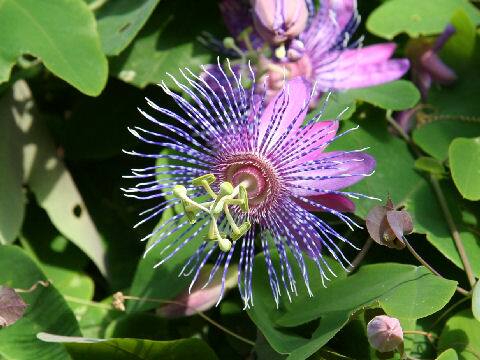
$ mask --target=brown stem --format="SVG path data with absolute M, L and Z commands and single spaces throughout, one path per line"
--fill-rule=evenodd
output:
M 351 264 L 348 270 L 351 271 L 358 267 L 359 264 L 361 263 L 368 252 L 373 242 L 373 240 L 369 237 L 364 244 L 361 250 L 360 251 L 351 263 Z
M 39 285 L 43 287 L 47 287 L 51 284 L 50 283 L 49 281 L 39 280 L 30 287 L 31 288 L 25 289 L 13 289 L 18 293 L 29 293 L 35 291 Z
M 405 237 L 404 236 L 402 240 L 403 240 L 407 248 L 418 261 L 435 275 L 443 278 L 443 276 L 437 271 L 420 256 L 414 249 Z M 470 296 L 470 293 L 466 290 L 462 288 L 459 286 L 457 286 L 456 290 L 463 295 L 468 296 Z

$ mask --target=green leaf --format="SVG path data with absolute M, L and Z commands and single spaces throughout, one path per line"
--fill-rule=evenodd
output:
M 422 156 L 415 160 L 415 168 L 418 170 L 424 171 L 437 176 L 441 176 L 445 174 L 445 168 L 441 162 L 436 159 L 429 157 Z
M 358 121 L 360 128 L 340 138 L 327 147 L 326 151 L 359 149 L 369 147 L 366 152 L 375 157 L 377 166 L 374 174 L 347 189 L 349 191 L 357 192 L 382 199 L 386 199 L 389 194 L 396 205 L 406 200 L 420 183 L 425 181 L 414 169 L 414 160 L 405 143 L 389 133 L 386 127 L 384 112 L 377 111 L 366 111 L 362 116 L 365 120 Z M 364 219 L 371 208 L 379 203 L 375 201 L 366 199 L 356 200 L 356 214 Z M 358 124 L 350 120 L 342 122 L 343 126 L 342 131 L 352 128 Z
M 480 200 L 480 137 L 472 139 L 460 138 L 455 139 L 450 145 L 449 150 L 449 161 L 453 180 L 457 188 L 464 198 L 474 201 Z
M 22 80 L 15 83 L 13 87 L 13 94 L 16 102 L 12 110 L 18 127 L 21 131 L 24 140 L 23 177 L 36 197 L 39 204 L 45 209 L 56 228 L 67 238 L 73 242 L 89 256 L 103 274 L 106 274 L 105 249 L 99 234 L 89 214 L 70 173 L 57 154 L 55 146 L 46 126 L 45 121 L 35 109 L 30 90 L 25 82 Z
M 374 156 L 377 162 L 376 172 L 371 176 L 346 189 L 350 191 L 358 192 L 383 199 L 390 195 L 394 203 L 398 205 L 405 205 L 413 220 L 415 232 L 427 235 L 427 240 L 433 245 L 457 266 L 463 268 L 462 263 L 444 216 L 439 206 L 433 190 L 427 180 L 414 170 L 414 160 L 405 143 L 388 133 L 384 122 L 377 118 L 380 114 L 366 112 L 362 116 L 369 121 L 359 121 L 360 128 L 334 142 L 325 151 L 357 149 L 369 146 L 368 153 Z M 450 208 L 473 267 L 475 274 L 480 275 L 480 250 L 477 238 L 470 230 L 472 224 L 465 223 L 463 214 L 471 212 L 461 200 L 454 189 L 442 183 L 442 188 L 445 193 Z M 357 207 L 355 213 L 364 219 L 371 208 L 377 204 L 373 200 L 355 200 Z M 351 120 L 342 122 L 346 129 L 353 127 L 355 123 Z
M 73 314 L 62 297 L 52 284 L 47 287 L 39 285 L 33 291 L 21 293 L 22 297 L 28 305 L 25 315 L 15 324 L 0 331 L 0 355 L 7 359 L 68 359 L 68 354 L 61 344 L 49 344 L 39 341 L 36 337 L 36 333 L 43 331 L 57 332 L 67 335 L 80 335 L 77 322 Z M 48 280 L 34 262 L 17 246 L 7 245 L 0 247 L 0 264 L 2 264 L 0 275 L 0 283 L 15 288 L 28 289 L 38 282 Z
M 40 58 L 49 70 L 75 87 L 86 94 L 94 96 L 99 94 L 105 85 L 108 72 L 107 60 L 102 52 L 94 18 L 84 1 L 80 0 L 61 1 L 57 0 L 45 0 L 40 2 L 36 0 L 2 0 L 0 7 L 0 41 L 2 45 L 0 49 L 0 82 L 7 81 L 13 66 L 19 57 L 24 54 L 29 54 Z
M 472 312 L 474 317 L 479 321 L 480 321 L 480 280 L 479 282 L 478 280 L 473 289 L 472 298 Z
M 463 269 L 463 265 L 447 224 L 436 197 L 431 187 L 427 182 L 422 182 L 411 195 L 406 203 L 406 209 L 412 216 L 414 220 L 414 232 L 425 234 L 427 235 L 427 240 L 458 267 Z M 441 181 L 440 185 L 446 198 L 449 209 L 452 214 L 454 222 L 459 230 L 460 236 L 475 274 L 480 276 L 480 248 L 478 245 L 478 240 L 471 230 L 472 225 L 467 223 L 464 219 L 466 214 L 470 214 L 478 212 L 478 208 L 469 208 L 462 201 L 453 187 L 445 181 Z
M 449 319 L 446 324 L 440 336 L 438 347 L 439 352 L 443 351 L 450 348 L 454 349 L 458 354 L 460 359 L 473 360 L 480 358 L 480 323 L 478 320 L 474 319 L 470 310 L 464 310 Z
M 413 135 L 414 142 L 424 151 L 441 162 L 448 158 L 448 151 L 450 143 L 457 137 L 473 137 L 480 136 L 480 124 L 470 122 L 449 120 L 438 120 L 426 124 L 414 130 Z
M 99 33 L 104 53 L 110 56 L 117 55 L 127 47 L 147 21 L 148 17 L 150 16 L 160 0 L 143 0 L 139 1 L 123 0 L 107 1 L 97 12 L 96 15 Z
M 357 106 L 356 102 L 366 102 L 383 109 L 398 110 L 408 109 L 416 105 L 420 98 L 419 90 L 409 81 L 401 80 L 391 82 L 375 86 L 365 88 L 353 89 L 341 92 L 337 92 L 330 95 L 329 103 L 325 107 L 321 120 L 329 120 L 337 118 L 339 114 L 348 108 L 341 117 L 340 120 L 348 120 L 354 113 Z M 324 96 L 315 110 L 310 113 L 309 117 L 315 116 L 323 107 L 326 96 Z
M 364 88 L 348 90 L 348 94 L 355 99 L 367 102 L 383 109 L 398 110 L 408 109 L 414 107 L 420 99 L 420 94 L 418 90 L 412 82 L 404 80 L 395 81 L 375 86 Z
M 346 278 L 334 280 L 328 283 L 326 288 L 322 287 L 317 268 L 310 260 L 307 264 L 314 297 L 309 297 L 303 288 L 290 304 L 285 298 L 277 310 L 269 288 L 265 284 L 269 282 L 263 255 L 257 255 L 255 259 L 253 279 L 255 306 L 248 310 L 250 316 L 277 352 L 290 354 L 289 358 L 305 359 L 324 345 L 345 325 L 352 314 L 366 307 L 379 305 L 391 316 L 409 319 L 415 319 L 427 316 L 443 308 L 455 292 L 456 282 L 439 278 L 433 275 L 425 268 L 398 264 L 376 264 L 362 267 L 359 272 Z M 286 328 L 308 323 L 321 317 L 320 323 L 310 336 L 305 337 L 301 336 Z
M 15 240 L 20 231 L 23 222 L 25 209 L 25 198 L 22 186 L 23 173 L 22 164 L 22 136 L 21 131 L 17 128 L 12 108 L 15 104 L 12 94 L 6 94 L 0 100 L 0 169 L 4 169 L 0 174 L 0 244 L 10 243 Z
M 64 296 L 78 298 L 80 301 L 93 299 L 94 285 L 93 280 L 85 274 L 83 270 L 87 265 L 89 261 L 88 257 L 77 247 L 60 234 L 50 222 L 46 213 L 41 209 L 33 204 L 29 204 L 20 239 L 22 246 L 29 255 L 38 262 L 41 269 L 49 279 Z M 77 302 L 68 302 L 78 320 L 88 310 L 88 306 Z
M 108 324 L 108 326 L 105 330 L 105 337 L 110 338 L 126 338 L 135 336 L 137 338 L 153 340 L 169 340 L 168 327 L 168 321 L 156 314 L 146 313 L 133 313 L 131 314 L 123 314 Z
M 411 37 L 417 37 L 420 35 L 431 35 L 440 33 L 448 23 L 455 12 L 460 8 L 464 10 L 475 24 L 480 24 L 480 11 L 472 4 L 466 0 L 424 0 L 420 1 L 412 0 L 391 0 L 386 1 L 372 12 L 369 17 L 366 24 L 368 30 L 375 35 L 388 39 L 392 39 L 397 35 L 404 32 Z
M 215 360 L 217 357 L 211 348 L 202 340 L 193 338 L 168 341 L 154 341 L 141 339 L 123 338 L 104 340 L 106 339 L 95 339 L 68 337 L 42 333 L 38 336 L 45 341 L 64 343 L 73 359 L 109 360 L 107 359 L 124 360 L 136 359 L 143 360 L 155 360 L 159 359 L 180 360 L 188 358 L 192 358 L 200 360 Z
M 168 72 L 175 76 L 179 76 L 179 68 L 188 67 L 195 73 L 199 72 L 199 65 L 211 63 L 212 57 L 209 51 L 198 42 L 197 38 L 202 31 L 217 32 L 219 14 L 218 5 L 214 2 L 203 2 L 191 0 L 180 0 L 178 1 L 165 1 L 160 3 L 155 12 L 130 46 L 116 58 L 111 60 L 111 72 L 122 80 L 142 88 L 149 84 L 156 84 L 165 81 L 168 85 L 176 88 L 174 84 L 166 74 Z
M 453 349 L 450 349 L 446 350 L 439 355 L 436 360 L 458 360 L 458 356 L 455 350 Z
M 88 306 L 86 312 L 79 314 L 77 311 L 77 317 L 82 334 L 86 337 L 98 338 L 99 337 L 106 337 L 106 331 L 109 325 L 119 317 L 123 316 L 122 312 L 112 309 L 112 303 L 113 299 L 110 297 L 99 302 L 99 305 L 95 306 Z

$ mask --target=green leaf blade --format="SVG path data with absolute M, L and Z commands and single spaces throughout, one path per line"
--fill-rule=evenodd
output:
M 451 169 L 453 180 L 457 188 L 464 198 L 474 201 L 480 200 L 480 137 L 471 139 L 457 138 L 451 144 L 449 148 L 449 156 Z
M 480 24 L 480 12 L 474 5 L 465 0 L 424 0 L 420 1 L 412 0 L 391 0 L 386 1 L 372 12 L 367 20 L 366 26 L 369 31 L 378 36 L 388 39 L 392 39 L 397 35 L 401 33 L 406 33 L 411 37 L 417 37 L 420 35 L 432 35 L 440 33 L 448 23 L 455 12 L 460 8 L 466 11 L 471 20 L 476 24 Z
M 74 315 L 62 297 L 52 284 L 47 287 L 37 285 L 36 290 L 21 294 L 28 306 L 23 318 L 13 325 L 0 331 L 0 354 L 8 359 L 43 359 L 62 360 L 68 358 L 68 354 L 62 345 L 44 343 L 36 338 L 36 332 L 47 331 L 61 333 L 67 335 L 81 335 Z M 0 282 L 16 288 L 27 289 L 39 281 L 47 281 L 46 277 L 32 260 L 17 246 L 6 245 L 0 247 L 0 261 L 2 268 L 0 275 Z
M 47 0 L 40 2 L 33 0 L 4 0 L 0 7 L 0 42 L 2 46 L 0 50 L 0 82 L 8 80 L 10 72 L 18 57 L 24 54 L 29 54 L 40 58 L 48 69 L 61 78 L 88 95 L 94 96 L 98 95 L 106 84 L 108 69 L 106 57 L 101 50 L 100 41 L 96 28 L 95 18 L 83 0 L 60 1 L 54 0 Z

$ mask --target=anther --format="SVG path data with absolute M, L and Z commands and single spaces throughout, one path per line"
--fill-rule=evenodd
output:
M 196 178 L 192 180 L 192 184 L 195 186 L 202 186 L 207 192 L 211 197 L 215 199 L 217 196 L 213 190 L 211 189 L 210 184 L 214 183 L 216 181 L 216 177 L 212 174 L 207 174 Z

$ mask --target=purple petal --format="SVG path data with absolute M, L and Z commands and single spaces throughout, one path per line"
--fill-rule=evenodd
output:
M 349 199 L 344 196 L 337 194 L 326 194 L 322 195 L 311 196 L 307 197 L 307 199 L 324 207 L 341 212 L 355 212 L 355 204 Z M 325 211 L 320 208 L 315 206 L 311 204 L 306 203 L 300 200 L 293 200 L 303 208 L 307 210 L 312 212 L 317 211 Z
M 320 168 L 315 170 L 299 172 L 295 180 L 291 182 L 296 186 L 300 186 L 302 189 L 296 188 L 292 190 L 296 195 L 303 196 L 308 196 L 319 195 L 318 190 L 335 191 L 352 185 L 361 180 L 366 176 L 372 173 L 376 165 L 375 159 L 371 156 L 365 153 L 356 152 L 352 153 L 334 152 L 323 153 L 320 159 L 311 159 L 313 160 L 328 159 L 328 163 L 337 162 L 339 163 L 330 169 Z
M 335 67 L 330 76 L 333 77 L 330 81 L 333 88 L 340 89 L 347 89 L 372 86 L 388 82 L 399 79 L 408 71 L 410 64 L 407 59 L 398 59 L 388 60 L 392 54 L 395 48 L 395 44 L 382 44 L 378 45 L 374 45 L 359 49 L 343 51 L 339 58 L 335 63 Z
M 337 121 L 321 121 L 312 125 L 303 135 L 304 143 L 312 143 L 303 151 L 306 155 L 299 158 L 292 163 L 296 164 L 301 164 L 307 161 L 319 158 L 330 141 L 335 137 L 338 130 L 339 125 Z

